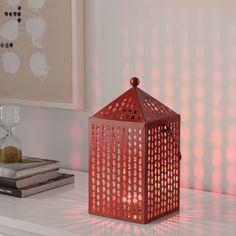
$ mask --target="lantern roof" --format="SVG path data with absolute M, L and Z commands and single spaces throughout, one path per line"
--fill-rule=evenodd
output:
M 142 90 L 138 88 L 139 82 L 139 78 L 134 77 L 129 81 L 132 86 L 130 89 L 110 103 L 94 115 L 93 117 L 103 119 L 123 121 L 136 122 L 148 122 L 163 119 L 178 114 Z

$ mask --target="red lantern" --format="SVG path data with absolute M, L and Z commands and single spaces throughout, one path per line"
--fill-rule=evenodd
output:
M 89 119 L 89 213 L 107 217 L 139 223 L 147 223 L 179 209 L 180 193 L 180 116 L 176 113 L 137 87 L 139 83 L 138 78 L 132 78 L 131 81 L 132 88 L 105 107 Z

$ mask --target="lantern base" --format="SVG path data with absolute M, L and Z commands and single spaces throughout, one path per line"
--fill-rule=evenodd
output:
M 117 220 L 130 222 L 133 223 L 143 224 L 147 224 L 151 222 L 166 216 L 173 216 L 173 212 L 174 213 L 176 214 L 179 210 L 180 208 L 178 207 L 174 209 L 173 209 L 168 212 L 162 214 L 154 217 L 148 220 L 143 218 L 139 219 L 137 218 L 139 217 L 135 217 L 135 214 L 131 213 L 133 214 L 130 218 L 126 217 L 122 217 L 109 214 L 104 214 L 96 212 L 96 213 L 89 209 L 88 213 L 91 215 L 95 215 L 100 217 L 109 218 Z

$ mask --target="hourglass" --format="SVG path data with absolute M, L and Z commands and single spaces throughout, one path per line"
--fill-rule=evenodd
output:
M 21 143 L 12 133 L 14 129 L 20 122 L 20 107 L 13 105 L 2 105 L 4 106 L 0 106 L 0 127 L 4 129 L 7 133 L 4 137 L 0 139 L 0 162 L 7 163 L 13 163 L 18 162 L 22 160 L 22 145 Z

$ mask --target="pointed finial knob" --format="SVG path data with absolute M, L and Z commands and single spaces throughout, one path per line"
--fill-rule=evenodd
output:
M 139 85 L 140 81 L 137 77 L 134 77 L 130 79 L 130 83 L 133 87 L 137 87 Z

